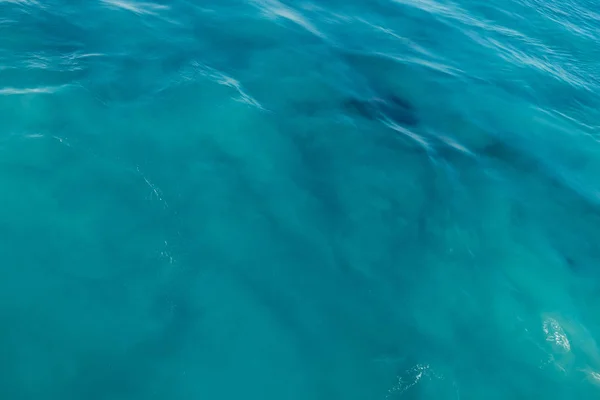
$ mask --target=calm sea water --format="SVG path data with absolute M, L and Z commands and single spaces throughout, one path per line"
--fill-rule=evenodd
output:
M 374 399 L 594 399 L 600 395 L 600 16 L 597 2 L 589 0 L 306 0 L 248 0 L 135 2 L 131 0 L 0 0 L 0 398 L 8 400 L 263 399 Z

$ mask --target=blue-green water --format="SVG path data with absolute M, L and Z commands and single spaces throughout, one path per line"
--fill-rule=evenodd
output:
M 4 0 L 0 2 L 0 392 L 1 400 L 248 399 L 330 400 L 369 399 L 593 399 L 600 396 L 600 18 L 597 1 L 585 0 L 320 0 L 175 1 L 157 3 L 122 0 Z

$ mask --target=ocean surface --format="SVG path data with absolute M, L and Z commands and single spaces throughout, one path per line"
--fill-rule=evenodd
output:
M 0 399 L 5 400 L 246 399 L 269 400 L 462 400 L 597 399 L 600 395 L 600 11 L 597 0 L 239 0 L 138 2 L 131 0 L 0 0 Z

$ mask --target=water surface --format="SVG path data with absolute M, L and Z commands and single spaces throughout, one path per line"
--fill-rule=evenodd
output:
M 595 1 L 505 0 L 202 1 L 140 2 L 129 0 L 0 0 L 0 360 L 1 399 L 266 399 L 591 399 L 600 392 L 600 285 L 598 275 L 600 256 L 600 18 Z

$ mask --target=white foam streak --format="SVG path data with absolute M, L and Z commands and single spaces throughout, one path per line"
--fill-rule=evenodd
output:
M 267 17 L 274 19 L 279 18 L 283 18 L 288 20 L 303 28 L 307 31 L 321 38 L 325 38 L 324 34 L 318 30 L 318 28 L 307 19 L 299 12 L 291 7 L 287 6 L 276 0 L 255 0 L 255 4 L 262 10 Z
M 242 85 L 238 80 L 219 71 L 198 62 L 194 62 L 193 66 L 195 70 L 199 71 L 201 75 L 210 79 L 215 83 L 235 89 L 239 95 L 235 100 L 249 105 L 265 111 L 265 108 L 255 99 L 245 91 Z
M 163 197 L 163 193 L 161 189 L 150 181 L 142 172 L 139 167 L 137 165 L 136 169 L 144 181 L 150 189 L 151 191 L 150 195 L 150 199 L 156 199 L 163 204 L 164 207 L 168 209 L 169 205 L 165 199 Z
M 126 10 L 134 13 L 140 15 L 157 15 L 161 11 L 167 10 L 169 7 L 164 5 L 156 4 L 148 2 L 137 2 L 121 0 L 102 0 L 103 3 L 111 7 Z
M 46 87 L 28 88 L 20 88 L 6 87 L 0 89 L 0 95 L 16 95 L 39 94 L 45 94 L 54 93 L 65 87 L 66 85 L 61 86 Z
M 443 142 L 448 146 L 467 155 L 474 156 L 474 154 L 467 148 L 454 139 L 450 137 L 446 136 L 439 136 L 439 139 Z
M 430 150 L 430 144 L 422 137 L 408 129 L 401 126 L 388 119 L 381 120 L 387 126 L 393 130 L 404 135 L 417 143 L 427 150 Z
M 546 336 L 546 341 L 550 342 L 555 345 L 560 350 L 566 352 L 570 352 L 571 348 L 570 342 L 560 324 L 554 318 L 548 318 L 544 320 L 542 328 Z
M 22 5 L 39 5 L 39 2 L 38 2 L 34 0 L 0 0 L 0 4 L 4 3 L 8 3 Z
M 442 375 L 437 373 L 427 364 L 417 364 L 409 369 L 402 375 L 397 376 L 397 382 L 393 387 L 389 389 L 385 399 L 397 398 L 403 395 L 407 391 L 419 383 L 422 379 L 431 380 L 435 379 L 440 380 L 445 378 Z M 457 389 L 455 382 L 453 385 Z M 405 379 L 410 376 L 409 380 Z

